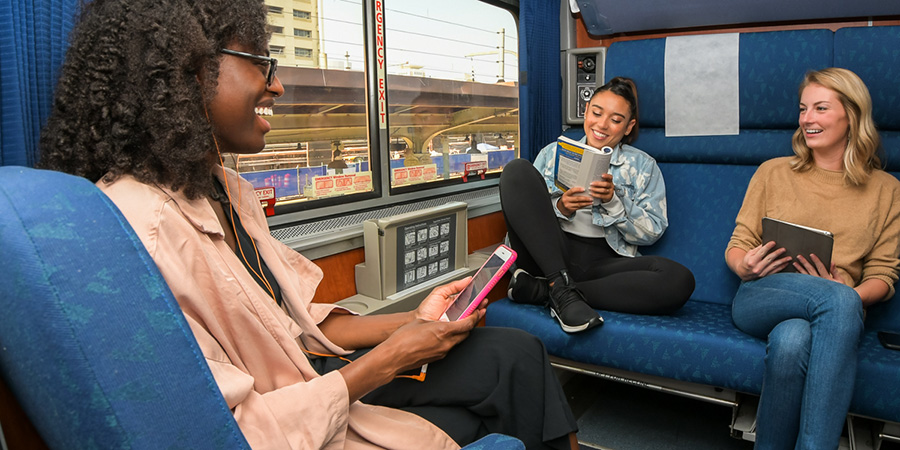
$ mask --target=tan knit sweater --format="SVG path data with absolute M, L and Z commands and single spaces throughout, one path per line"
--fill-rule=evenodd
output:
M 766 216 L 832 232 L 835 238 L 832 259 L 844 279 L 852 279 L 851 288 L 870 278 L 880 279 L 889 285 L 892 296 L 900 264 L 900 181 L 884 171 L 874 171 L 866 185 L 854 186 L 844 183 L 843 173 L 824 170 L 816 167 L 809 171 L 799 173 L 792 170 L 790 164 L 794 157 L 783 157 L 770 160 L 760 165 L 750 182 L 740 211 L 736 219 L 736 227 L 726 249 L 737 248 L 749 251 L 761 244 L 761 219 Z

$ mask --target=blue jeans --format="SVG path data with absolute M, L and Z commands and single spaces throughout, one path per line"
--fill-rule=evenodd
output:
M 742 283 L 734 299 L 732 311 L 735 325 L 744 332 L 767 341 L 766 368 L 757 419 L 756 449 L 837 449 L 852 395 L 857 363 L 857 348 L 864 326 L 861 299 L 854 289 L 839 283 L 803 274 L 779 273 L 756 280 Z

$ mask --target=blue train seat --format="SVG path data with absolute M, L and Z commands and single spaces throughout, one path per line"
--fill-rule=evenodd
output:
M 740 332 L 732 323 L 730 305 L 740 280 L 725 265 L 724 252 L 749 181 L 759 164 L 770 158 L 792 154 L 790 139 L 797 126 L 797 88 L 806 71 L 834 66 L 852 69 L 863 79 L 872 93 L 875 120 L 884 143 L 886 170 L 900 178 L 900 96 L 900 26 L 831 29 L 740 33 L 739 62 L 740 128 L 739 135 L 675 137 L 665 136 L 665 38 L 615 42 L 608 48 L 605 71 L 607 80 L 615 76 L 633 77 L 639 89 L 640 133 L 635 145 L 657 159 L 667 186 L 669 228 L 655 245 L 641 249 L 642 253 L 661 255 L 680 262 L 692 270 L 697 282 L 695 293 L 683 309 L 670 316 L 641 316 L 604 311 L 605 326 L 572 336 L 564 333 L 543 308 L 515 304 L 506 299 L 491 304 L 487 313 L 487 325 L 518 327 L 539 336 L 560 366 L 718 401 L 739 404 L 743 394 L 758 395 L 762 387 L 765 343 Z M 850 412 L 854 415 L 891 423 L 900 431 L 900 353 L 880 347 L 876 335 L 878 330 L 900 330 L 900 292 L 893 299 L 870 308 L 860 348 L 858 371 Z M 565 131 L 572 137 L 584 136 L 580 127 Z
M 0 167 L 0 258 L 5 264 L 0 276 L 0 374 L 49 448 L 128 448 L 141 449 L 184 448 L 249 449 L 176 302 L 146 250 L 117 208 L 88 180 L 60 173 L 19 167 Z M 470 445 L 468 449 L 524 450 L 518 439 L 494 434 Z

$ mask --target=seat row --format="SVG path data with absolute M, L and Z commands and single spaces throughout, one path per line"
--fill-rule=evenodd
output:
M 797 126 L 797 87 L 807 71 L 834 66 L 847 68 L 858 74 L 870 89 L 874 106 L 874 117 L 884 144 L 887 171 L 900 178 L 900 71 L 900 26 L 743 33 L 739 35 L 739 135 L 667 137 L 665 127 L 665 38 L 615 42 L 607 50 L 605 77 L 626 76 L 634 79 L 639 89 L 640 133 L 635 145 L 657 159 L 667 187 L 669 228 L 658 242 L 641 253 L 665 256 L 686 265 L 696 277 L 696 291 L 684 307 L 672 316 L 641 316 L 604 311 L 605 326 L 582 333 L 566 335 L 544 308 L 515 304 L 506 299 L 493 303 L 487 311 L 487 325 L 517 327 L 539 336 L 560 366 L 647 386 L 652 386 L 740 406 L 743 398 L 759 395 L 763 382 L 765 342 L 742 333 L 732 324 L 730 304 L 740 280 L 725 265 L 724 252 L 750 178 L 760 163 L 774 157 L 791 155 L 791 137 Z M 850 412 L 895 427 L 900 419 L 900 352 L 884 349 L 875 337 L 878 330 L 900 331 L 900 292 L 889 301 L 870 308 L 860 348 L 858 371 Z M 581 129 L 568 129 L 565 134 L 577 138 L 583 136 Z

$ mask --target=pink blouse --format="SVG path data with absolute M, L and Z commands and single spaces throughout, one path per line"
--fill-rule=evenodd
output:
M 401 410 L 349 402 L 348 388 L 338 370 L 321 376 L 316 373 L 298 342 L 310 351 L 337 354 L 350 353 L 329 341 L 317 326 L 331 313 L 350 313 L 334 305 L 310 303 L 323 272 L 310 261 L 272 237 L 252 186 L 228 169 L 226 181 L 247 233 L 257 242 L 258 250 L 279 284 L 289 316 L 260 287 L 225 241 L 223 230 L 211 205 L 205 199 L 189 200 L 180 193 L 141 183 L 127 175 L 110 184 L 97 184 L 122 211 L 156 263 L 182 309 L 214 377 L 243 434 L 254 449 L 459 449 L 458 445 L 441 430 L 424 419 Z

